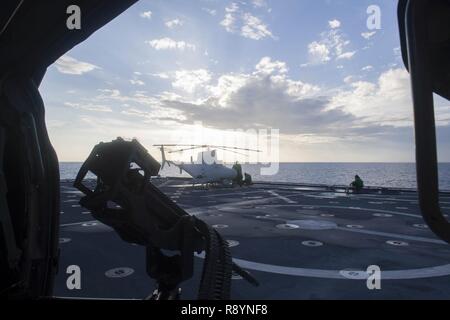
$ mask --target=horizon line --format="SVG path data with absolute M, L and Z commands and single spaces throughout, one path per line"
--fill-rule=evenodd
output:
M 297 164 L 302 163 L 306 164 L 321 163 L 325 163 L 323 164 L 330 163 L 340 163 L 345 164 L 345 163 L 349 164 L 356 163 L 361 164 L 359 163 L 372 164 L 414 164 L 417 162 L 413 161 L 280 161 L 279 164 Z M 84 161 L 68 161 L 64 160 L 66 161 L 57 161 L 60 163 L 84 163 Z M 240 162 L 238 163 L 245 164 L 259 164 L 264 165 L 270 163 L 260 163 L 254 162 L 250 163 L 244 162 Z M 438 161 L 438 165 L 439 163 L 443 164 L 450 163 L 450 161 Z M 225 164 L 232 164 L 235 162 L 222 162 Z

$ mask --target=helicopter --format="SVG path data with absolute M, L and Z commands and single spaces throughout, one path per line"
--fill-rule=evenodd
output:
M 174 165 L 180 169 L 180 174 L 184 171 L 192 177 L 192 185 L 199 184 L 203 185 L 208 184 L 234 185 L 251 184 L 251 176 L 246 173 L 243 176 L 241 166 L 236 162 L 232 168 L 227 167 L 217 159 L 217 150 L 221 150 L 245 156 L 247 155 L 235 150 L 250 152 L 261 152 L 261 150 L 253 149 L 224 146 L 206 145 L 169 144 L 158 144 L 152 146 L 160 148 L 162 158 L 161 171 L 167 163 L 168 166 Z M 167 153 L 172 154 L 196 149 L 205 150 L 198 153 L 195 163 L 192 155 L 189 163 L 182 162 L 178 163 L 166 159 L 166 148 L 172 148 L 174 147 L 183 147 L 180 149 L 168 150 Z

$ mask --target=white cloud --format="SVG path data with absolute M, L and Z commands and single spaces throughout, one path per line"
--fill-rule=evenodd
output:
M 255 16 L 248 12 L 244 12 L 236 3 L 232 3 L 225 8 L 225 15 L 223 19 L 219 24 L 224 27 L 226 31 L 231 33 L 235 33 L 239 32 L 240 36 L 254 40 L 260 40 L 264 38 L 269 37 L 275 39 L 275 38 L 267 25 L 259 18 Z
M 238 11 L 239 9 L 239 7 L 236 2 L 235 4 L 234 2 L 232 3 L 228 6 L 225 9 L 226 12 L 233 13 Z
M 352 76 L 348 76 L 344 78 L 343 81 L 348 84 L 352 83 L 354 81 L 354 77 Z
M 212 16 L 215 16 L 217 14 L 217 10 L 208 8 L 202 8 L 202 10 L 206 12 Z
M 290 79 L 286 79 L 280 78 L 272 78 L 272 80 L 276 81 L 276 79 L 278 79 L 281 83 L 282 85 L 286 85 L 286 92 L 289 96 L 299 98 L 306 98 L 314 95 L 318 93 L 319 93 L 320 89 L 318 86 L 306 83 L 302 81 L 295 81 Z
M 308 50 L 310 58 L 310 61 L 312 64 L 325 63 L 331 60 L 330 54 L 330 50 L 327 44 L 314 41 L 308 45 Z
M 231 3 L 230 5 L 225 8 L 225 13 L 226 11 L 224 18 L 220 23 L 220 25 L 224 27 L 227 32 L 233 33 L 235 32 L 237 28 L 235 24 L 236 24 L 237 18 L 235 14 L 239 9 L 239 6 L 235 3 Z
M 347 37 L 337 28 L 320 33 L 321 39 L 317 41 L 313 41 L 308 45 L 309 61 L 308 65 L 324 64 L 332 60 L 351 59 L 355 55 L 356 51 L 345 51 L 345 50 L 351 42 L 345 38 Z
M 341 54 L 336 57 L 336 60 L 345 59 L 350 60 L 348 59 L 352 59 L 356 52 L 357 51 L 352 51 L 350 52 L 345 52 Z
M 189 103 L 208 110 L 204 112 L 214 111 L 209 108 L 225 109 L 232 110 L 229 112 L 240 112 L 244 113 L 247 108 L 253 109 L 256 108 L 261 109 L 262 114 L 257 117 L 262 118 L 267 117 L 266 121 L 270 121 L 271 113 L 276 111 L 278 104 L 283 104 L 283 101 L 279 102 L 277 99 L 286 99 L 293 103 L 298 100 L 305 99 L 313 96 L 321 90 L 318 87 L 298 80 L 289 79 L 286 74 L 288 70 L 286 63 L 281 61 L 273 60 L 269 57 L 264 57 L 256 64 L 254 72 L 250 74 L 242 73 L 230 73 L 221 75 L 214 84 L 212 81 L 210 73 L 205 70 L 197 70 L 195 73 L 191 71 L 180 71 L 177 76 L 179 84 L 172 86 L 181 88 L 186 92 L 191 93 L 195 91 L 201 91 L 205 96 Z M 266 116 L 263 107 L 259 105 L 262 101 L 252 101 L 250 97 L 244 97 L 248 94 L 253 95 L 266 95 L 267 92 L 268 101 L 264 101 L 264 105 L 271 104 L 269 112 Z M 171 100 L 176 106 L 179 103 L 186 103 L 187 99 L 178 96 Z M 245 121 L 244 119 L 237 119 L 238 122 Z M 274 93 L 272 97 L 269 92 Z M 254 111 L 249 110 L 252 115 Z M 189 109 L 185 111 L 189 114 Z M 222 121 L 226 122 L 227 118 Z M 216 117 L 220 117 L 219 113 Z
M 121 95 L 120 91 L 117 89 L 98 89 L 98 92 L 100 92 L 100 98 L 113 98 L 120 97 Z
M 157 77 L 163 79 L 169 79 L 170 77 L 171 76 L 167 73 L 163 72 L 162 73 L 158 73 L 150 74 L 152 76 Z
M 206 99 L 204 99 L 205 101 L 210 100 L 212 105 L 225 108 L 230 106 L 231 97 L 247 83 L 252 76 L 245 74 L 236 74 L 230 73 L 220 76 L 215 86 L 211 86 L 210 89 L 211 96 Z
M 85 73 L 87 73 L 96 69 L 101 69 L 97 66 L 89 63 L 76 60 L 76 59 L 66 55 L 64 55 L 58 59 L 55 63 L 57 70 L 62 73 L 66 74 L 77 75 L 81 75 Z
M 194 93 L 197 89 L 202 88 L 205 84 L 209 83 L 212 77 L 209 71 L 204 69 L 200 69 L 196 70 L 180 70 L 175 72 L 175 81 L 171 83 L 173 87 L 184 91 L 190 93 Z
M 140 13 L 140 17 L 147 19 L 151 19 L 152 17 L 152 11 L 145 11 Z
M 371 31 L 373 32 L 365 32 L 361 33 L 361 36 L 366 39 L 368 40 L 373 37 L 376 33 L 376 31 Z
M 373 66 L 369 65 L 368 65 L 364 67 L 360 70 L 365 71 L 369 71 L 373 70 Z
M 282 74 L 288 73 L 288 69 L 285 62 L 279 61 L 272 61 L 270 57 L 263 57 L 260 61 L 256 66 L 255 68 L 257 73 L 268 74 L 266 75 L 272 74 L 275 72 Z
M 136 85 L 141 86 L 145 85 L 145 82 L 141 81 L 143 80 L 135 79 L 131 79 L 130 82 L 132 85 Z
M 174 100 L 164 103 L 170 108 L 174 108 L 183 112 L 187 119 L 186 124 L 201 120 L 208 126 L 221 129 L 232 128 L 281 128 L 286 135 L 299 132 L 308 133 L 312 131 L 316 132 L 325 126 L 333 124 L 344 118 L 349 118 L 340 111 L 334 110 L 325 111 L 326 101 L 318 98 L 319 88 L 301 81 L 289 79 L 284 73 L 286 68 L 284 62 L 276 62 L 267 57 L 258 63 L 259 69 L 250 74 L 242 73 L 231 73 L 220 76 L 214 85 L 209 85 L 209 94 L 195 103 L 190 103 Z M 277 67 L 267 69 L 264 67 L 274 63 Z
M 147 44 L 151 45 L 154 49 L 159 50 L 179 50 L 183 51 L 186 49 L 194 50 L 194 52 L 196 48 L 195 45 L 188 43 L 184 41 L 176 41 L 170 38 L 166 37 L 165 38 L 150 40 L 152 41 L 146 41 Z
M 184 23 L 183 21 L 177 18 L 176 19 L 170 20 L 165 23 L 166 26 L 171 29 L 178 27 L 181 27 Z
M 341 22 L 339 20 L 335 19 L 334 20 L 328 21 L 329 27 L 333 29 L 339 28 L 341 26 Z
M 148 96 L 144 93 L 140 92 L 135 92 L 135 94 L 130 96 L 124 95 L 117 89 L 99 89 L 98 91 L 100 94 L 96 97 L 95 97 L 94 101 L 118 101 L 122 103 L 133 103 L 151 107 L 161 104 L 158 98 Z
M 264 0 L 252 0 L 252 3 L 255 8 L 262 8 L 267 7 L 267 2 Z
M 357 117 L 361 118 L 361 124 L 369 124 L 388 125 L 396 127 L 410 126 L 412 123 L 412 108 L 411 95 L 409 81 L 409 76 L 406 70 L 398 68 L 383 72 L 375 83 L 364 81 L 359 81 L 351 83 L 351 89 L 347 90 L 341 91 L 332 98 L 330 104 L 330 108 L 339 108 Z
M 112 110 L 110 107 L 103 105 L 94 104 L 90 103 L 84 104 L 77 103 L 65 102 L 64 105 L 67 106 L 77 109 L 87 110 L 87 111 L 106 112 L 112 112 Z
M 229 13 L 227 13 L 224 18 L 220 23 L 225 29 L 226 31 L 231 33 L 235 32 L 236 28 L 235 24 L 236 20 L 235 16 L 233 14 Z
M 249 13 L 245 13 L 243 17 L 243 25 L 241 28 L 241 36 L 255 40 L 259 40 L 263 38 L 268 37 L 274 38 L 273 34 L 268 28 L 268 26 L 263 23 L 260 19 L 254 16 Z

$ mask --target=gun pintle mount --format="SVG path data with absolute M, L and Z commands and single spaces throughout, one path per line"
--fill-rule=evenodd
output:
M 97 144 L 78 172 L 74 186 L 85 194 L 80 201 L 81 205 L 89 210 L 96 219 L 113 228 L 124 241 L 146 246 L 147 274 L 157 280 L 158 286 L 149 299 L 180 299 L 179 284 L 193 276 L 194 253 L 205 251 L 204 265 L 198 295 L 198 299 L 229 299 L 232 270 L 254 285 L 258 285 L 257 281 L 246 272 L 233 263 L 228 245 L 218 232 L 201 220 L 187 213 L 150 182 L 152 176 L 159 175 L 160 165 L 137 140 L 126 141 L 119 137 L 115 141 Z M 94 174 L 97 179 L 89 184 L 85 183 L 88 173 Z M 176 252 L 176 255 L 166 255 L 164 251 Z

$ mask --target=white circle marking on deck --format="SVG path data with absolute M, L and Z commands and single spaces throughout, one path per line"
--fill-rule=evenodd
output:
M 132 268 L 124 267 L 118 267 L 120 268 L 116 268 L 108 270 L 105 272 L 105 276 L 111 278 L 121 278 L 129 276 L 134 273 L 134 270 Z
M 375 213 L 374 212 L 373 216 L 378 217 L 392 217 L 392 214 Z
M 291 220 L 286 223 L 291 224 L 298 226 L 297 227 L 304 230 L 324 230 L 335 229 L 337 226 L 337 224 L 333 222 L 329 221 L 317 220 Z
M 96 222 L 87 222 L 82 224 L 80 224 L 84 227 L 89 227 L 96 226 L 99 224 Z
M 361 225 L 346 225 L 347 228 L 356 229 L 362 229 L 365 228 Z
M 363 270 L 348 270 L 350 269 L 338 270 L 314 269 L 310 268 L 292 267 L 268 264 L 255 262 L 237 258 L 233 258 L 233 261 L 241 267 L 247 269 L 263 272 L 294 276 L 331 279 L 340 279 L 344 280 L 355 279 L 356 276 L 361 277 L 365 273 L 364 280 L 368 278 L 369 275 Z M 450 264 L 445 264 L 432 267 L 398 270 L 381 270 L 381 278 L 385 280 L 416 279 L 436 277 L 446 276 L 450 275 Z M 194 254 L 198 257 L 204 259 L 205 255 L 203 251 L 201 254 Z
M 310 247 L 316 247 L 323 246 L 323 243 L 319 241 L 318 241 L 306 240 L 308 241 L 304 241 L 303 240 L 302 245 Z
M 393 240 L 390 240 L 386 241 L 387 244 L 395 246 L 409 246 L 409 243 L 403 241 Z
M 276 228 L 284 230 L 288 230 L 297 229 L 300 227 L 298 225 L 292 224 L 286 223 L 288 224 L 280 224 L 276 225 Z
M 221 229 L 228 228 L 228 225 L 222 224 L 215 224 L 217 225 L 213 225 L 212 227 L 217 229 Z

